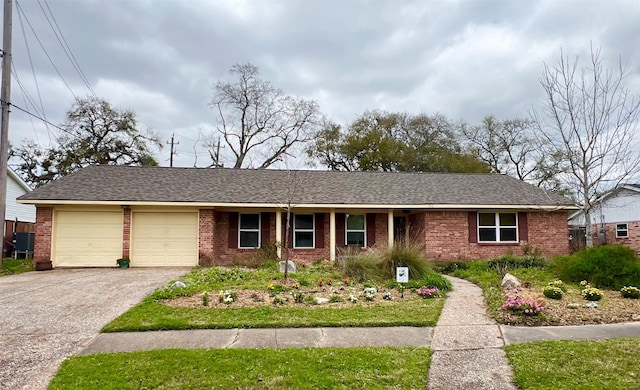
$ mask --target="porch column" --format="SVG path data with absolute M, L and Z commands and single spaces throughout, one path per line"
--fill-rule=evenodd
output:
M 282 212 L 279 208 L 276 211 L 276 216 L 275 227 L 276 231 L 275 238 L 277 245 L 277 254 L 278 258 L 282 259 L 282 247 L 283 243 L 282 238 Z
M 390 209 L 388 212 L 388 247 L 392 249 L 394 242 L 394 215 L 393 210 Z
M 330 212 L 329 227 L 330 233 L 329 231 L 330 237 L 329 243 L 330 249 L 329 247 L 330 253 L 330 261 L 335 263 L 336 257 L 336 229 L 335 214 L 335 210 L 331 208 Z

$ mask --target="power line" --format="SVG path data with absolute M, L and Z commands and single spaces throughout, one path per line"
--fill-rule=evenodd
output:
M 12 61 L 12 66 L 13 70 L 12 72 L 15 79 L 23 95 L 25 102 L 27 106 L 31 105 L 31 106 L 39 115 L 43 116 L 39 111 L 37 106 L 27 90 L 22 83 L 18 75 L 17 70 L 14 63 Z M 51 135 L 56 136 L 51 129 L 46 123 L 45 126 L 48 132 L 49 141 L 52 141 Z M 37 133 L 35 138 L 38 138 Z M 34 130 L 35 133 L 35 127 Z
M 25 20 L 33 33 L 37 41 L 56 72 L 75 99 L 78 98 L 62 75 L 44 46 L 23 10 L 18 1 L 16 1 L 16 5 L 19 12 L 23 15 Z
M 29 115 L 46 123 L 66 133 L 70 133 L 69 131 L 57 125 L 56 125 L 49 121 L 37 115 L 32 113 L 27 110 L 16 105 L 12 103 L 7 103 L 12 107 L 14 107 L 19 110 Z
M 48 0 L 43 0 L 51 17 L 50 21 L 49 17 L 40 0 L 37 1 L 48 23 L 61 46 L 67 57 L 85 85 L 93 96 L 97 97 L 87 78 L 79 64 L 64 35 L 47 1 Z M 51 21 L 53 19 L 53 25 Z
M 38 80 L 33 63 L 32 58 L 31 52 L 27 36 L 24 29 L 24 24 L 22 20 L 22 14 L 18 13 L 21 31 L 22 31 L 24 41 L 33 77 L 40 105 L 41 114 L 46 120 L 46 115 L 43 104 L 40 90 Z M 15 66 L 12 60 L 12 64 L 14 68 L 14 75 L 15 73 Z M 22 90 L 26 90 L 21 85 Z M 35 107 L 35 104 L 32 105 Z

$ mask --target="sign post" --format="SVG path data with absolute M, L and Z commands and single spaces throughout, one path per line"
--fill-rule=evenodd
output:
M 404 295 L 404 287 L 403 283 L 408 283 L 409 277 L 409 268 L 407 267 L 396 267 L 396 279 L 397 283 L 399 283 L 401 287 L 401 296 L 403 299 Z

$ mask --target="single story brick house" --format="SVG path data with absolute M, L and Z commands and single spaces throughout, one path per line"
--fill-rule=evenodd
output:
M 229 264 L 236 258 L 255 255 L 266 243 L 276 243 L 280 255 L 286 241 L 292 261 L 309 262 L 323 258 L 332 260 L 347 247 L 365 248 L 391 246 L 398 240 L 409 239 L 421 246 L 428 257 L 443 261 L 494 257 L 510 252 L 520 254 L 525 243 L 540 248 L 545 257 L 568 253 L 567 214 L 577 209 L 571 201 L 510 177 L 497 174 L 410 173 L 262 170 L 110 166 L 90 166 L 19 197 L 20 202 L 37 206 L 35 256 L 38 269 L 57 267 L 113 267 L 117 258 L 130 257 L 132 267 L 216 265 Z M 285 240 L 287 208 L 291 213 L 290 236 Z

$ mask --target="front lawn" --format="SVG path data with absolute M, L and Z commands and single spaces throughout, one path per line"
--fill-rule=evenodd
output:
M 64 361 L 48 389 L 152 389 L 213 389 L 255 389 L 331 389 L 335 388 L 356 389 L 408 389 L 425 388 L 432 351 L 426 348 L 307 348 L 303 349 L 262 349 L 258 350 L 236 349 L 208 350 L 166 350 L 88 355 L 71 357 Z
M 33 259 L 22 259 L 4 258 L 2 263 L 2 267 L 0 270 L 0 276 L 16 274 L 32 271 L 34 270 Z
M 103 332 L 221 328 L 319 327 L 435 326 L 444 303 L 444 292 L 448 287 L 448 282 L 441 275 L 431 272 L 418 281 L 411 281 L 404 292 L 394 281 L 367 281 L 359 283 L 343 276 L 331 266 L 313 266 L 294 273 L 285 281 L 282 274 L 272 269 L 209 268 L 196 270 L 181 279 L 182 287 L 172 282 L 159 289 L 141 303 L 105 326 Z M 418 290 L 422 285 L 429 286 L 439 285 L 444 291 L 433 289 Z M 423 298 L 416 293 L 416 289 L 424 295 L 434 294 L 435 298 Z
M 594 341 L 552 341 L 518 344 L 507 346 L 506 350 L 510 363 L 514 366 L 515 380 L 522 390 L 563 389 L 599 390 L 640 389 L 640 366 L 637 361 L 640 354 L 640 339 L 634 338 Z

